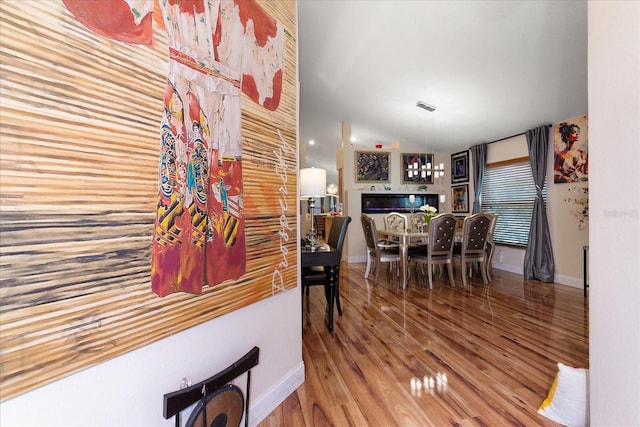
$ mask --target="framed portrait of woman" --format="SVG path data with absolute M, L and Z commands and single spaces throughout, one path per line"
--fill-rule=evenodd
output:
M 566 183 L 588 181 L 588 167 L 587 116 L 583 115 L 563 122 L 557 123 L 553 126 L 554 144 L 554 183 Z

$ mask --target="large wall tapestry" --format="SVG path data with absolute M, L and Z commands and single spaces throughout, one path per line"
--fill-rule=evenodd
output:
M 368 151 L 357 151 L 354 153 L 355 159 L 355 181 L 359 183 L 390 183 L 390 152 Z
M 0 396 L 2 400 L 296 286 L 296 183 L 297 155 L 295 2 L 175 0 L 78 0 L 34 1 L 1 1 L 2 29 L 1 137 L 0 156 L 2 163 L 0 233 L 1 263 L 0 302 L 1 375 Z
M 553 127 L 554 143 L 554 182 L 558 183 L 588 181 L 588 129 L 587 116 L 583 115 L 560 123 L 556 123 Z

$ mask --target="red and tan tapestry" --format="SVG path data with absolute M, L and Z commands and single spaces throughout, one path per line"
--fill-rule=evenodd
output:
M 0 127 L 2 174 L 0 181 L 0 250 L 2 257 L 0 284 L 0 401 L 290 289 L 297 286 L 297 117 L 296 2 L 251 0 L 1 0 L 0 9 L 1 38 Z
M 284 29 L 254 1 L 159 0 L 114 1 L 63 0 L 65 4 L 84 25 L 102 35 L 126 42 L 150 44 L 152 40 L 152 14 L 158 17 L 156 21 L 167 29 L 170 59 L 161 128 L 161 141 L 157 211 L 154 232 L 151 278 L 152 288 L 160 297 L 178 291 L 200 294 L 203 285 L 213 286 L 226 280 L 235 280 L 245 273 L 245 248 L 244 191 L 242 177 L 242 150 L 240 94 L 241 89 L 255 102 L 271 110 L 277 109 L 281 95 L 284 41 Z

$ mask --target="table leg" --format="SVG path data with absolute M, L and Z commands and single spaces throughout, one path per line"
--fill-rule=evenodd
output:
M 335 299 L 336 281 L 337 281 L 336 274 L 337 270 L 336 266 L 331 266 L 329 272 L 329 297 L 327 302 L 328 304 L 328 328 L 331 333 L 333 330 L 333 312 Z
M 403 237 L 402 242 L 400 247 L 401 253 L 401 277 L 403 289 L 407 289 L 407 283 L 408 261 L 408 243 L 407 238 Z

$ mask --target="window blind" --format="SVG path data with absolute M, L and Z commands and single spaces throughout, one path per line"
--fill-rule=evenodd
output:
M 507 163 L 500 163 L 487 165 L 481 195 L 481 211 L 494 213 L 498 216 L 494 238 L 494 242 L 504 244 L 519 246 L 526 246 L 527 244 L 536 192 L 535 186 L 528 158 L 523 158 Z M 546 181 L 543 190 L 543 198 L 546 204 Z

